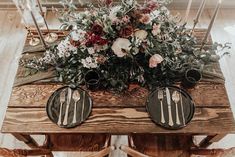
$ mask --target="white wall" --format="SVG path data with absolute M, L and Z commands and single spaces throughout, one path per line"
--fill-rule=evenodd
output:
M 173 0 L 173 3 L 169 5 L 171 6 L 169 7 L 172 7 L 176 9 L 185 9 L 187 5 L 188 1 L 189 0 Z M 13 3 L 12 1 L 14 0 L 0 0 L 0 9 L 3 8 L 10 8 L 14 7 Z M 222 0 L 223 2 L 222 1 L 223 5 L 223 8 L 234 8 L 235 10 L 235 0 Z M 207 0 L 207 4 L 206 7 L 209 8 L 214 8 L 218 0 Z M 193 0 L 192 8 L 198 8 L 198 7 L 200 4 L 202 0 Z M 57 3 L 57 5 L 59 0 L 40 0 L 43 2 L 47 2 L 52 5 Z M 113 0 L 116 1 L 121 1 L 119 0 Z M 142 1 L 144 0 L 140 0 Z

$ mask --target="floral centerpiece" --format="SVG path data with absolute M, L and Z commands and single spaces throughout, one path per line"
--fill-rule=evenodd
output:
M 222 45 L 217 44 L 209 48 L 203 49 L 198 48 L 198 41 L 185 26 L 179 24 L 179 19 L 171 15 L 169 11 L 165 6 L 167 3 L 159 0 L 149 0 L 140 5 L 134 0 L 124 0 L 120 4 L 114 5 L 111 0 L 101 0 L 98 7 L 91 4 L 85 11 L 79 12 L 75 6 L 71 3 L 64 0 L 62 2 L 65 9 L 60 15 L 60 19 L 63 23 L 61 27 L 70 31 L 69 35 L 62 39 L 59 44 L 54 45 L 47 50 L 41 58 L 34 59 L 24 62 L 24 66 L 30 69 L 35 69 L 38 71 L 45 71 L 52 67 L 54 68 L 60 81 L 73 86 L 79 86 L 83 84 L 85 75 L 88 71 L 96 71 L 99 75 L 100 87 L 121 91 L 127 88 L 130 83 L 136 83 L 150 88 L 165 84 L 171 84 L 182 79 L 187 69 L 194 68 L 201 70 L 211 63 L 217 61 L 220 57 L 215 54 L 217 47 Z

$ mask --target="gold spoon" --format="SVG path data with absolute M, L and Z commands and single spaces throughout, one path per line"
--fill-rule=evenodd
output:
M 72 123 L 76 123 L 77 122 L 76 118 L 77 108 L 77 103 L 80 99 L 81 97 L 79 91 L 75 90 L 77 91 L 74 91 L 72 97 L 75 102 L 74 105 L 74 114 Z

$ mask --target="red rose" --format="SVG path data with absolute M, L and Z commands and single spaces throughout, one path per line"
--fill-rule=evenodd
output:
M 120 37 L 128 37 L 132 35 L 134 30 L 132 26 L 127 26 L 123 28 L 122 28 L 119 33 Z
M 102 26 L 98 24 L 94 24 L 92 27 L 92 29 L 91 29 L 94 34 L 99 35 L 103 34 L 103 30 Z

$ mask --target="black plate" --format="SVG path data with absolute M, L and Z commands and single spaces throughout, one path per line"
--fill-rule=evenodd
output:
M 47 109 L 47 114 L 51 121 L 58 125 L 58 126 L 66 128 L 71 128 L 79 125 L 86 120 L 89 116 L 91 112 L 92 106 L 92 101 L 88 93 L 82 89 L 81 88 L 71 89 L 72 91 L 72 96 L 73 94 L 73 93 L 76 89 L 80 94 L 81 98 L 80 99 L 77 103 L 76 118 L 76 123 L 72 123 L 74 115 L 74 109 L 75 101 L 71 98 L 70 104 L 68 112 L 68 123 L 67 125 L 63 125 L 63 121 L 65 116 L 66 108 L 67 95 L 66 93 L 66 98 L 65 102 L 62 107 L 62 114 L 61 121 L 62 119 L 62 124 L 60 125 L 57 124 L 59 118 L 60 106 L 60 93 L 63 91 L 67 92 L 69 87 L 66 86 L 58 89 L 51 95 L 47 102 L 46 111 Z M 83 109 L 83 119 L 81 119 L 82 107 Z M 84 109 L 82 106 L 84 100 Z
M 176 124 L 176 107 L 175 102 L 171 99 L 171 105 L 172 117 L 174 125 L 172 126 L 169 125 L 169 120 L 168 107 L 166 94 L 166 87 L 164 87 L 158 88 L 150 93 L 147 99 L 146 104 L 147 111 L 149 114 L 152 120 L 157 124 L 165 128 L 170 129 L 179 129 L 185 127 L 192 119 L 194 114 L 195 108 L 194 102 L 193 101 L 191 97 L 187 92 L 180 88 L 173 86 L 168 86 L 167 88 L 168 88 L 170 92 L 171 98 L 174 91 L 176 91 L 180 93 L 182 97 L 182 104 L 183 108 L 183 112 L 181 106 L 181 101 L 178 102 L 178 109 L 180 124 Z M 163 112 L 165 119 L 165 123 L 162 123 L 161 120 L 161 106 L 160 101 L 158 98 L 158 94 L 159 90 L 163 90 L 164 95 L 162 103 L 163 103 Z M 184 126 L 183 119 L 183 113 L 184 112 L 185 121 L 185 125 Z

